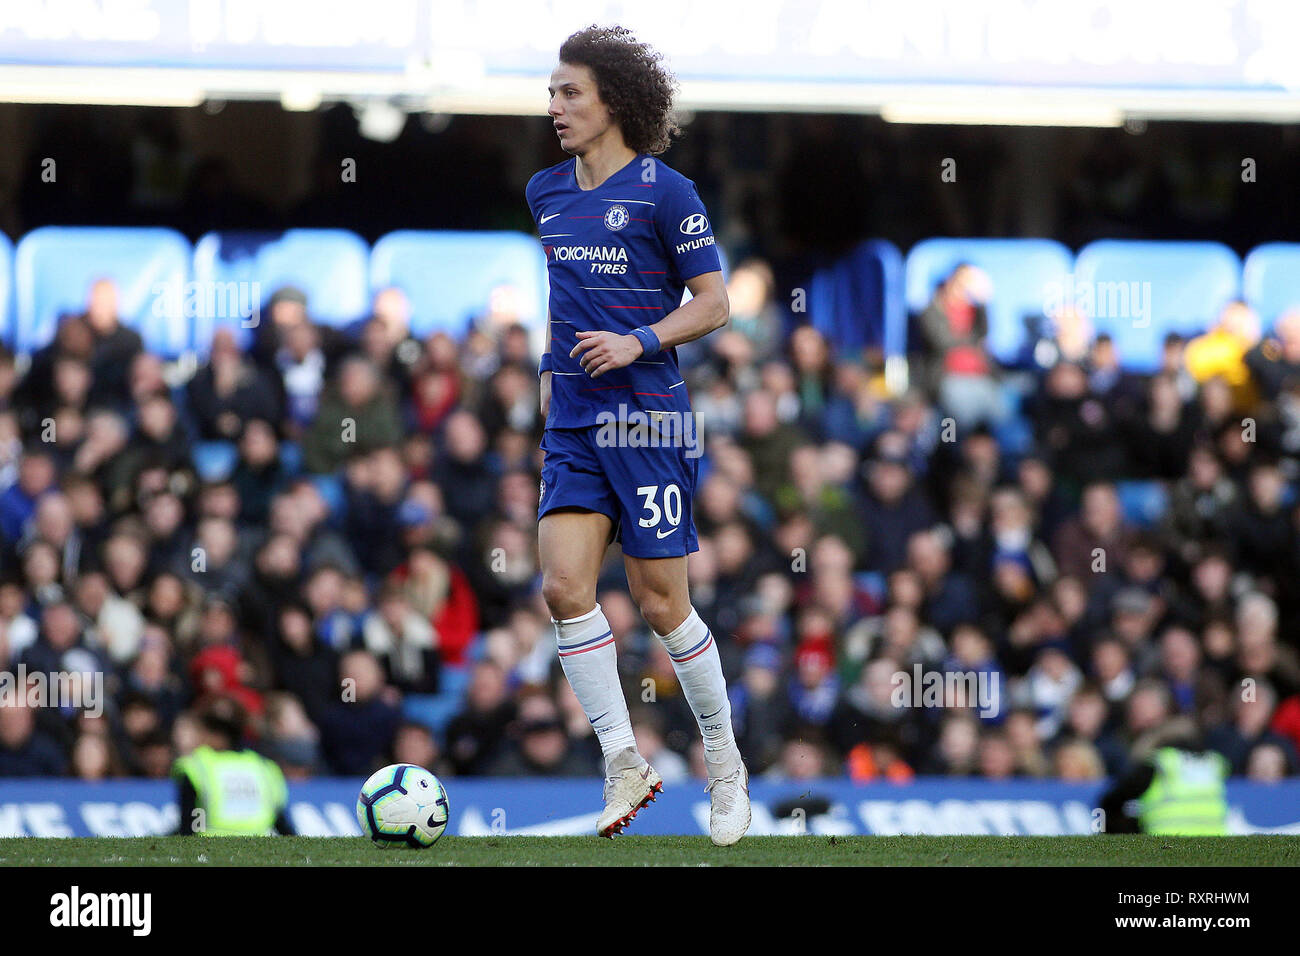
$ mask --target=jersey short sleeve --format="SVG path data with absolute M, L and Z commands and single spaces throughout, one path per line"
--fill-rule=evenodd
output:
M 655 221 L 657 230 L 678 279 L 684 281 L 702 274 L 722 270 L 711 223 L 693 182 L 679 176 L 656 192 Z

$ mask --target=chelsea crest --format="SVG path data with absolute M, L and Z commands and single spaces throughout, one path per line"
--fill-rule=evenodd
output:
M 614 204 L 609 207 L 604 215 L 604 223 L 607 228 L 612 231 L 618 231 L 625 227 L 630 221 L 630 215 L 626 207 L 621 204 Z

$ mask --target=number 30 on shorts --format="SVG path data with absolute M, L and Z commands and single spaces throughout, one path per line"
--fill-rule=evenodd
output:
M 635 492 L 643 498 L 643 506 L 648 515 L 639 518 L 639 526 L 646 528 L 658 526 L 664 517 L 670 525 L 678 526 L 682 516 L 682 494 L 678 485 L 673 483 L 663 486 L 662 503 L 662 511 L 659 502 L 660 485 L 640 486 Z

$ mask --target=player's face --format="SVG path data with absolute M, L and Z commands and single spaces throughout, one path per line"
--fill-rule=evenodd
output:
M 571 155 L 583 155 L 593 143 L 615 129 L 608 108 L 600 99 L 594 77 L 588 67 L 560 62 L 553 72 L 548 90 L 550 97 L 549 114 L 553 121 L 561 147 Z

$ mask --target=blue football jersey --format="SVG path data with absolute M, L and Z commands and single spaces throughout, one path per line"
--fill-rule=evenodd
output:
M 626 334 L 636 327 L 653 325 L 681 305 L 686 280 L 721 268 L 711 224 L 693 183 L 649 154 L 640 154 L 595 189 L 582 190 L 576 180 L 576 157 L 534 174 L 527 185 L 525 195 L 547 258 L 553 368 L 548 428 L 576 428 L 596 425 L 601 412 L 612 412 L 661 411 L 689 412 L 690 405 L 673 348 L 592 379 L 570 355 L 579 331 L 603 330 Z

